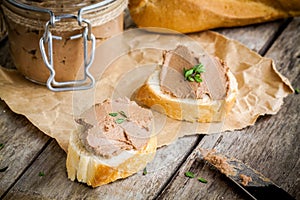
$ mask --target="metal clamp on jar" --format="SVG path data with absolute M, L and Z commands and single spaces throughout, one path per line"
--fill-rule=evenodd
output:
M 95 79 L 89 71 L 94 58 L 95 45 L 114 35 L 123 31 L 123 12 L 127 5 L 127 0 L 100 0 L 96 3 L 90 3 L 96 1 L 83 1 L 73 0 L 63 3 L 59 1 L 36 1 L 22 0 L 18 1 L 14 0 L 4 0 L 2 7 L 5 16 L 8 29 L 8 35 L 11 54 L 16 68 L 28 79 L 34 82 L 47 85 L 50 90 L 55 91 L 83 90 L 91 88 L 95 85 Z

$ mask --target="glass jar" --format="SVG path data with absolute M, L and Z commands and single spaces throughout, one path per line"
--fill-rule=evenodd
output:
M 127 5 L 127 0 L 85 0 L 81 1 L 75 0 L 62 1 L 46 0 L 2 0 L 2 7 L 5 17 L 11 56 L 18 71 L 31 81 L 42 84 L 46 84 L 49 89 L 55 91 L 77 90 L 86 89 L 93 87 L 95 80 L 89 72 L 89 68 L 93 60 L 93 56 L 96 44 L 100 43 L 104 40 L 123 31 L 123 12 Z

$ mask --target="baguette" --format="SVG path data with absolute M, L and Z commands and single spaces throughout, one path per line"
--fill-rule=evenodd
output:
M 235 0 L 216 0 L 212 1 L 204 0 L 188 0 L 174 1 L 167 0 L 157 1 L 135 0 L 129 0 L 129 6 L 130 14 L 134 22 L 140 27 L 160 27 L 175 30 L 184 33 L 196 32 L 221 27 L 229 27 L 246 25 L 264 22 L 281 18 L 286 18 L 292 16 L 300 16 L 300 0 L 251 0 L 247 1 Z
M 224 76 L 226 76 L 226 95 L 222 98 L 212 98 L 204 84 L 213 80 L 206 80 L 211 78 L 203 76 L 204 81 L 198 84 L 194 83 L 185 83 L 189 81 L 184 80 L 184 76 L 179 73 L 178 81 L 174 79 L 174 84 L 169 88 L 178 89 L 180 84 L 194 84 L 197 92 L 202 92 L 202 96 L 198 97 L 192 96 L 184 97 L 180 97 L 169 92 L 165 92 L 162 86 L 162 80 L 161 80 L 163 68 L 169 68 L 163 65 L 169 65 L 172 61 L 166 64 L 166 55 L 165 57 L 164 64 L 156 69 L 148 78 L 143 86 L 142 86 L 133 94 L 132 99 L 136 101 L 139 105 L 151 108 L 161 113 L 165 114 L 169 117 L 178 120 L 182 120 L 192 122 L 218 122 L 222 121 L 230 111 L 235 102 L 238 90 L 237 82 L 234 76 L 225 63 L 216 58 L 211 57 L 216 63 L 220 63 L 215 67 L 221 68 L 221 71 L 224 71 Z M 182 71 L 182 66 L 187 65 L 177 59 L 175 63 L 179 63 L 180 67 L 179 71 Z M 174 51 L 178 51 L 177 47 Z M 186 60 L 188 56 L 185 55 Z M 207 71 L 203 75 L 208 72 L 208 68 Z M 214 87 L 209 89 L 215 89 Z M 184 90 L 185 88 L 180 89 Z
M 147 163 L 153 159 L 156 151 L 157 145 L 156 137 L 150 134 L 148 135 L 128 135 L 125 137 L 126 141 L 121 136 L 117 134 L 113 136 L 108 135 L 103 137 L 101 135 L 101 128 L 105 128 L 108 123 L 110 125 L 110 131 L 122 130 L 124 135 L 128 134 L 131 130 L 125 123 L 134 123 L 138 116 L 139 115 L 141 119 L 151 117 L 150 122 L 145 124 L 150 125 L 142 128 L 152 130 L 153 118 L 151 111 L 145 109 L 138 106 L 135 102 L 131 102 L 127 99 L 119 99 L 115 102 L 107 101 L 101 104 L 98 104 L 84 113 L 80 118 L 76 120 L 80 125 L 77 132 L 71 134 L 69 142 L 66 165 L 67 169 L 68 178 L 73 181 L 77 179 L 80 182 L 86 183 L 88 185 L 94 187 L 100 186 L 114 181 L 118 179 L 125 178 L 137 172 L 145 167 Z M 122 109 L 129 107 L 126 113 L 126 121 L 122 122 L 123 126 L 113 121 L 124 117 L 119 115 L 120 118 L 109 116 L 109 113 L 114 112 L 114 108 L 110 108 L 111 103 L 122 105 Z M 83 139 L 83 134 L 87 137 L 86 133 L 93 135 L 93 129 L 96 129 L 96 134 L 98 138 L 92 138 L 90 146 L 88 142 Z M 107 118 L 100 120 L 96 119 L 92 116 L 94 112 L 102 118 L 104 113 Z M 97 141 L 101 141 L 101 147 L 96 147 L 91 145 Z M 137 111 L 138 115 L 134 116 L 131 112 L 130 109 Z M 106 125 L 102 126 L 103 121 Z M 95 151 L 99 151 L 100 148 L 100 153 Z

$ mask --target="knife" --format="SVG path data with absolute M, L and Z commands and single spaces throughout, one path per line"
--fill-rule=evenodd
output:
M 230 158 L 226 156 L 220 154 L 216 154 L 215 151 L 209 151 L 209 153 L 205 155 L 201 149 L 199 154 L 198 152 L 198 157 L 213 167 L 213 169 L 217 169 L 221 173 L 223 174 L 236 185 L 240 188 L 250 197 L 255 200 L 296 200 L 288 193 L 262 174 L 239 160 L 235 158 Z M 227 171 L 226 168 L 230 168 Z

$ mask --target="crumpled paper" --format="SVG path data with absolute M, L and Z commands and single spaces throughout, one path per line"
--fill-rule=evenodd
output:
M 27 80 L 16 71 L 0 68 L 0 96 L 14 112 L 25 116 L 37 127 L 46 134 L 56 139 L 60 146 L 67 152 L 69 135 L 76 130 L 76 124 L 74 118 L 96 103 L 101 102 L 107 98 L 117 98 L 123 96 L 131 97 L 134 91 L 139 88 L 162 60 L 161 52 L 166 49 L 173 49 L 180 44 L 186 45 L 196 52 L 213 54 L 226 61 L 238 82 L 238 94 L 236 102 L 232 110 L 223 122 L 217 123 L 191 123 L 171 119 L 162 114 L 153 111 L 155 118 L 155 133 L 158 137 L 158 146 L 166 145 L 183 136 L 198 133 L 208 134 L 217 132 L 230 131 L 241 129 L 254 124 L 259 115 L 276 114 L 282 105 L 284 97 L 294 92 L 288 80 L 277 71 L 271 59 L 262 57 L 236 41 L 228 39 L 221 35 L 210 31 L 190 35 L 164 34 L 154 33 L 150 31 L 136 29 L 127 31 L 122 34 L 106 41 L 97 48 L 95 55 L 95 60 L 91 68 L 92 73 L 97 80 L 96 86 L 91 90 L 64 92 L 51 92 L 44 86 L 35 84 Z

